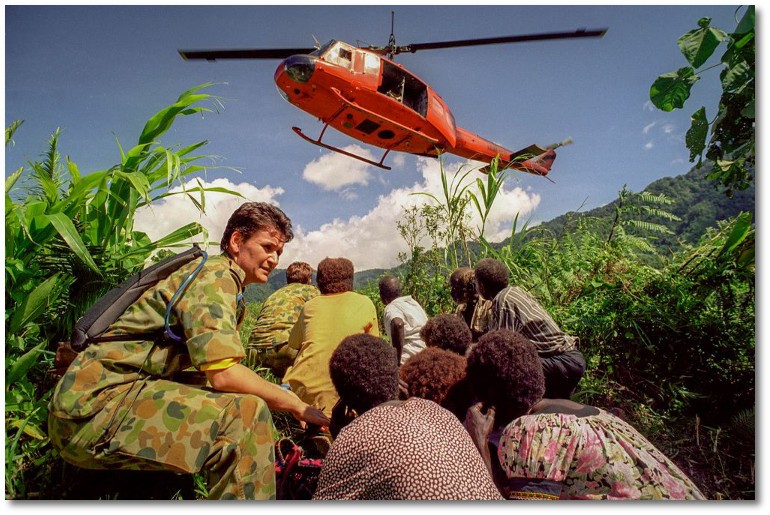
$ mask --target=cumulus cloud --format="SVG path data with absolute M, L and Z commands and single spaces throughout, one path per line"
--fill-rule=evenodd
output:
M 676 128 L 674 124 L 669 123 L 662 125 L 662 129 L 665 134 L 670 134 L 674 132 L 675 128 Z
M 282 188 L 267 186 L 260 188 L 245 182 L 235 184 L 227 179 L 216 179 L 210 182 L 201 181 L 204 187 L 223 188 L 240 193 L 244 198 L 220 192 L 205 192 L 205 214 L 201 214 L 186 194 L 178 194 L 137 210 L 135 218 L 135 230 L 145 232 L 152 240 L 156 240 L 191 222 L 197 222 L 207 229 L 209 240 L 213 246 L 217 247 L 230 216 L 238 206 L 248 201 L 267 202 L 278 205 L 276 198 L 285 192 Z M 186 189 L 195 188 L 199 185 L 195 179 L 186 183 Z M 193 191 L 192 196 L 201 202 L 200 193 Z M 177 193 L 182 192 L 182 187 L 176 187 L 170 192 Z
M 422 177 L 411 186 L 395 189 L 380 197 L 367 214 L 329 221 L 316 230 L 307 230 L 295 223 L 295 237 L 286 247 L 279 266 L 283 268 L 295 260 L 302 260 L 314 265 L 324 258 L 344 256 L 352 260 L 357 271 L 375 268 L 390 268 L 399 264 L 398 253 L 409 250 L 398 232 L 397 224 L 405 209 L 433 201 L 424 195 L 412 195 L 417 192 L 429 192 L 441 199 L 442 193 L 439 162 L 433 159 L 420 158 L 417 163 Z M 228 218 L 236 208 L 247 200 L 222 193 L 206 193 L 206 215 L 200 215 L 186 196 L 176 195 L 136 212 L 135 228 L 147 233 L 152 239 L 157 239 L 195 220 L 208 230 L 210 249 L 217 249 Z M 524 218 L 540 204 L 540 195 L 526 191 L 510 179 L 503 186 L 489 215 L 485 229 L 485 237 L 492 242 L 501 241 L 510 235 L 513 220 L 518 212 Z M 246 183 L 235 184 L 226 179 L 219 179 L 203 185 L 225 188 L 240 192 L 248 201 L 264 201 L 279 205 L 277 199 L 285 192 L 282 188 L 267 186 L 259 187 Z M 458 172 L 463 173 L 468 170 L 468 163 L 445 163 L 449 182 Z M 475 191 L 475 179 L 483 176 L 478 172 L 472 172 L 465 179 Z M 478 229 L 481 224 L 478 214 L 472 208 L 471 227 Z M 191 181 L 187 187 L 195 187 L 196 183 Z
M 654 143 L 653 141 L 649 141 L 644 145 L 644 149 L 647 150 L 651 150 L 653 147 L 654 149 Z
M 371 177 L 369 170 L 372 166 L 360 161 L 335 152 L 329 152 L 314 160 L 304 167 L 303 178 L 307 181 L 317 185 L 326 190 L 339 191 L 348 186 L 356 184 L 367 185 Z M 375 161 L 372 151 L 357 145 L 350 145 L 342 148 L 343 150 Z
M 352 260 L 357 271 L 375 268 L 389 268 L 399 264 L 398 253 L 409 250 L 398 232 L 397 223 L 401 218 L 405 209 L 432 201 L 424 195 L 412 195 L 417 192 L 429 192 L 441 198 L 442 190 L 438 160 L 422 158 L 417 161 L 423 179 L 410 187 L 398 188 L 379 198 L 377 204 L 365 215 L 352 217 L 347 220 L 336 219 L 323 225 L 317 230 L 305 231 L 299 226 L 294 240 L 286 247 L 281 265 L 290 263 L 294 260 L 301 260 L 314 264 L 326 257 L 346 257 Z M 519 211 L 524 216 L 532 211 L 540 204 L 540 195 L 528 193 L 511 182 L 504 185 L 487 220 L 484 236 L 491 241 L 501 241 L 510 235 L 513 219 Z M 449 181 L 464 163 L 444 163 L 444 169 L 449 173 Z M 472 227 L 481 227 L 480 217 L 474 212 L 470 222 Z M 473 171 L 464 181 L 471 182 L 481 175 Z M 468 169 L 466 163 L 463 172 Z

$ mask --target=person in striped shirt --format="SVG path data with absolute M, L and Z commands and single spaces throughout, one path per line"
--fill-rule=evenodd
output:
M 489 330 L 508 329 L 520 333 L 534 343 L 542 363 L 546 386 L 545 397 L 555 399 L 570 399 L 586 368 L 585 358 L 578 349 L 579 339 L 564 332 L 550 315 L 530 293 L 516 286 L 509 286 L 509 271 L 505 264 L 498 259 L 486 258 L 478 262 L 474 270 L 479 294 L 488 299 L 492 299 L 492 305 L 489 321 Z

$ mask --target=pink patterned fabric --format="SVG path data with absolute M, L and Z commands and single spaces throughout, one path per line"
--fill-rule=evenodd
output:
M 583 417 L 553 413 L 526 415 L 515 420 L 504 429 L 498 449 L 499 461 L 508 478 L 547 479 L 563 483 L 568 499 L 628 499 L 649 500 L 672 499 L 705 500 L 704 495 L 681 470 L 628 423 L 600 409 L 599 414 Z

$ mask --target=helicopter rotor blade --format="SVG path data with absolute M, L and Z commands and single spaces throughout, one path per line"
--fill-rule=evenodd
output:
M 593 37 L 603 37 L 607 30 L 607 28 L 593 30 L 579 29 L 572 32 L 558 32 L 511 36 L 447 41 L 412 44 L 409 45 L 396 47 L 394 54 L 402 53 L 406 52 L 413 53 L 419 50 L 437 49 L 496 44 L 565 39 Z
M 296 54 L 308 54 L 317 49 L 313 47 L 308 48 L 292 48 L 260 49 L 224 50 L 177 50 L 184 60 L 203 60 L 214 61 L 220 59 L 283 59 Z

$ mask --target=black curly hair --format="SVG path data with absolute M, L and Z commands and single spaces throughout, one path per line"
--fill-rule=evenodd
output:
M 344 338 L 332 355 L 329 364 L 330 376 L 340 398 L 360 414 L 382 403 L 398 398 L 398 377 L 399 365 L 394 348 L 381 338 L 366 334 L 356 334 Z
M 420 331 L 420 337 L 428 347 L 437 347 L 451 351 L 461 356 L 465 355 L 472 342 L 472 333 L 462 317 L 452 314 L 440 314 L 429 319 L 425 324 Z
M 354 276 L 354 269 L 353 264 L 348 258 L 331 258 L 327 257 L 320 262 L 317 267 L 316 282 L 320 292 L 326 294 L 340 293 L 353 290 Z
M 543 398 L 545 387 L 543 370 L 535 345 L 524 336 L 510 330 L 504 329 L 489 332 L 481 337 L 470 353 L 467 360 L 467 379 L 473 389 L 478 400 L 486 404 L 494 406 L 496 410 L 496 426 L 506 425 L 515 418 L 524 415 L 539 401 Z
M 509 285 L 509 271 L 505 264 L 501 261 L 493 258 L 484 258 L 477 262 L 474 271 L 476 280 L 480 294 L 486 299 L 491 300 L 502 290 Z
M 465 358 L 447 350 L 435 347 L 429 347 L 409 358 L 400 368 L 400 379 L 405 382 L 410 396 L 419 397 L 430 400 L 438 404 L 443 404 L 449 390 L 465 377 L 466 362 Z

